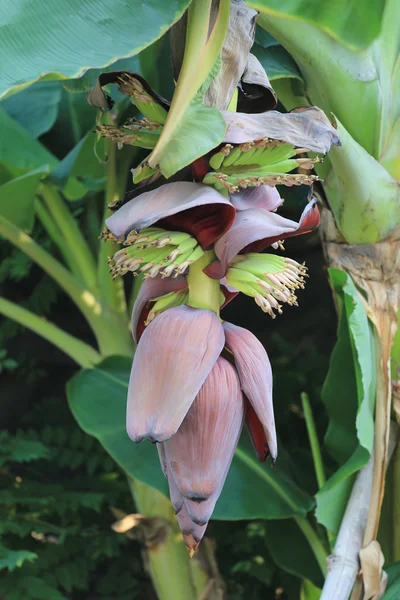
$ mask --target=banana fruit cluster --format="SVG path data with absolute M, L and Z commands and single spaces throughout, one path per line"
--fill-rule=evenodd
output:
M 309 185 L 318 179 L 316 175 L 304 174 L 291 174 L 290 172 L 299 167 L 306 170 L 312 169 L 316 162 L 321 162 L 321 158 L 298 157 L 308 152 L 307 148 L 296 148 L 291 144 L 268 138 L 263 138 L 258 140 L 248 142 L 234 146 L 228 143 L 210 158 L 209 163 L 213 171 L 207 174 L 203 180 L 204 184 L 211 185 L 226 196 L 238 192 L 240 188 L 255 187 L 266 184 L 271 186 L 282 184 L 289 186 L 305 184 Z
M 204 252 L 202 248 L 194 237 L 187 233 L 166 230 L 154 227 L 147 227 L 139 232 L 135 231 L 130 232 L 123 244 L 124 248 L 117 251 L 108 261 L 113 278 L 131 272 L 136 276 L 139 272 L 144 273 L 144 277 L 155 277 L 159 274 L 163 277 L 176 277 L 185 273 L 190 265 L 203 256 Z M 107 233 L 103 231 L 102 238 L 108 240 Z
M 154 304 L 149 312 L 147 317 L 144 323 L 146 327 L 159 313 L 160 313 L 168 309 L 176 307 L 182 305 L 187 304 L 189 293 L 188 286 L 186 288 L 163 295 L 152 299 L 151 302 L 154 302 Z
M 136 77 L 127 72 L 116 79 L 119 86 L 119 91 L 123 94 L 129 97 L 131 101 L 139 110 L 146 117 L 160 124 L 164 124 L 167 117 L 167 111 L 145 88 L 142 82 Z
M 249 296 L 253 297 L 257 305 L 266 313 L 275 318 L 274 310 L 281 314 L 282 306 L 279 302 L 297 306 L 297 298 L 294 291 L 299 288 L 304 288 L 304 277 L 307 277 L 306 267 L 289 258 L 268 254 L 249 253 L 244 255 L 238 255 L 231 262 L 226 275 L 227 282 L 236 289 Z
M 109 139 L 117 143 L 118 149 L 120 149 L 125 145 L 129 145 L 141 147 L 145 149 L 153 149 L 159 139 L 162 128 L 159 123 L 145 119 L 136 121 L 131 119 L 121 127 L 110 125 L 98 125 L 95 131 L 105 139 Z

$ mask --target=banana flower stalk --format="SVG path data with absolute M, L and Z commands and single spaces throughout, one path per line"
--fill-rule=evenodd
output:
M 310 232 L 319 225 L 318 207 L 311 195 L 298 223 L 276 213 L 283 202 L 275 185 L 310 185 L 319 177 L 303 172 L 322 160 L 322 155 L 304 156 L 310 151 L 324 155 L 332 144 L 340 144 L 336 130 L 322 111 L 315 107 L 283 114 L 274 111 L 258 112 L 253 102 L 251 114 L 220 111 L 228 127 L 222 143 L 167 181 L 155 165 L 150 168 L 145 159 L 134 171 L 135 188 L 107 220 L 103 237 L 121 243 L 122 247 L 109 260 L 113 276 L 143 273 L 144 279 L 132 311 L 132 334 L 138 345 L 132 366 L 127 401 L 127 433 L 134 442 L 150 441 L 157 445 L 162 469 L 168 480 L 170 495 L 190 556 L 197 549 L 219 497 L 245 423 L 260 461 L 277 458 L 277 440 L 272 399 L 272 371 L 266 351 L 252 333 L 220 319 L 220 310 L 240 292 L 250 295 L 260 307 L 273 318 L 282 311 L 282 304 L 297 305 L 296 290 L 305 286 L 306 267 L 279 254 L 285 238 Z M 134 74 L 114 73 L 100 80 L 90 96 L 92 103 L 109 103 L 100 86 L 114 80 L 142 111 L 146 119 L 121 127 L 103 127 L 98 133 L 117 142 L 151 147 L 162 130 L 168 106 Z M 268 82 L 261 74 L 255 87 L 243 80 L 239 105 L 244 111 L 251 97 L 256 97 L 260 89 L 271 100 L 269 108 L 276 106 Z M 258 71 L 255 59 L 248 62 L 248 70 Z M 271 248 L 279 253 L 260 253 Z M 302 166 L 302 173 L 292 172 Z

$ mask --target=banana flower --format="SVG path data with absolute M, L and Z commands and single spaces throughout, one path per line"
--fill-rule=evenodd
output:
M 282 304 L 297 305 L 296 290 L 305 286 L 306 267 L 277 253 L 260 253 L 267 249 L 280 250 L 285 238 L 310 232 L 319 225 L 319 215 L 316 200 L 311 197 L 298 222 L 283 217 L 276 212 L 282 203 L 277 185 L 310 185 L 319 178 L 309 172 L 333 144 L 340 144 L 336 130 L 319 108 L 311 107 L 282 114 L 265 108 L 274 108 L 276 100 L 260 64 L 253 58 L 249 59 L 239 87 L 239 109 L 251 113 L 220 110 L 226 124 L 226 134 L 220 145 L 188 166 L 188 170 L 176 173 L 169 183 L 163 178 L 157 166 L 151 168 L 145 160 L 134 171 L 135 188 L 107 220 L 103 238 L 120 242 L 123 246 L 109 260 L 113 276 L 142 273 L 144 280 L 132 310 L 132 333 L 137 345 L 129 382 L 127 409 L 127 433 L 134 442 L 151 441 L 157 446 L 162 469 L 168 480 L 170 496 L 190 555 L 198 548 L 223 486 L 245 423 L 260 461 L 278 456 L 272 396 L 272 372 L 266 350 L 251 332 L 219 319 L 220 310 L 239 292 L 252 296 L 259 307 L 273 318 L 282 311 Z M 169 107 L 139 76 L 123 71 L 102 76 L 88 96 L 92 104 L 105 108 L 112 102 L 102 89 L 106 83 L 115 82 L 146 117 L 140 121 L 130 121 L 123 126 L 100 126 L 97 132 L 121 146 L 128 143 L 151 149 L 157 144 Z M 227 106 L 226 99 L 217 97 L 222 109 Z M 214 103 L 216 90 L 211 89 L 209 100 Z M 251 38 L 254 22 L 246 36 Z
M 133 441 L 138 442 L 147 439 L 157 443 L 161 463 L 169 483 L 171 499 L 178 516 L 183 509 L 184 525 L 183 532 L 190 551 L 199 542 L 223 487 L 245 420 L 249 416 L 249 430 L 260 459 L 264 461 L 268 454 L 275 460 L 277 455 L 277 445 L 272 400 L 272 373 L 269 360 L 264 348 L 251 332 L 231 324 L 221 323 L 215 312 L 183 306 L 167 309 L 152 320 L 141 335 L 133 362 L 128 392 L 127 431 Z M 136 316 L 141 313 L 140 306 L 133 311 Z

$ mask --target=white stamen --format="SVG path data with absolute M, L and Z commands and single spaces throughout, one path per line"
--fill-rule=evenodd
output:
M 276 276 L 279 274 L 272 274 L 268 273 L 267 276 L 267 277 L 270 282 L 278 287 L 278 289 L 283 289 L 284 287 L 284 286 L 280 280 L 281 279 Z
M 171 252 L 164 260 L 164 262 L 168 262 L 173 261 L 178 257 L 181 252 L 177 247 L 176 249 Z
M 182 262 L 177 268 L 174 277 L 176 277 L 180 274 L 184 273 L 184 272 L 190 265 L 193 261 L 185 260 L 187 261 Z
M 162 272 L 161 273 L 162 278 L 169 277 L 175 270 L 177 266 L 175 263 L 164 268 Z

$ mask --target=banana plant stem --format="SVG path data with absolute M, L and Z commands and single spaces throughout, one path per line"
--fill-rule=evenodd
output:
M 35 198 L 35 212 L 40 222 L 52 241 L 58 248 L 65 262 L 71 271 L 76 277 L 80 277 L 80 272 L 76 265 L 76 264 L 72 257 L 69 249 L 61 232 L 56 224 L 39 198 Z
M 370 506 L 374 465 L 374 454 L 372 453 L 368 462 L 358 473 L 351 493 L 346 508 L 337 537 L 333 554 L 328 558 L 329 570 L 323 588 L 320 600 L 334 600 L 339 599 L 348 600 L 360 569 L 359 554 L 363 546 L 363 539 Z M 391 430 L 388 460 L 389 461 L 397 441 L 398 427 L 394 425 Z
M 121 315 L 125 322 L 127 319 L 127 309 L 123 278 L 117 278 L 114 282 L 106 262 L 108 257 L 113 255 L 119 248 L 118 244 L 108 241 L 100 243 L 98 255 L 97 278 L 101 295 L 117 314 Z M 105 203 L 103 221 L 112 214 L 108 205 L 117 200 L 123 195 L 123 190 L 118 186 L 116 155 L 116 143 L 109 141 L 107 149 L 108 161 L 106 167 L 106 178 Z M 125 180 L 127 173 L 123 173 Z
M 305 420 L 310 444 L 313 460 L 315 472 L 319 489 L 323 487 L 326 481 L 326 479 L 322 457 L 320 446 L 310 402 L 307 394 L 303 392 L 301 398 Z M 331 549 L 333 548 L 335 536 L 333 534 L 330 530 L 326 530 L 328 541 Z
M 301 395 L 302 405 L 311 449 L 316 476 L 319 488 L 323 487 L 326 481 L 324 469 L 320 447 L 313 416 L 311 407 L 308 396 L 304 391 Z
M 157 596 L 159 600 L 196 600 L 201 598 L 208 582 L 208 576 L 196 559 L 190 559 L 182 536 L 179 530 L 174 512 L 170 501 L 159 491 L 146 485 L 139 481 L 128 477 L 128 483 L 138 511 L 150 520 L 153 519 L 151 539 L 155 540 L 147 550 L 147 564 Z
M 149 165 L 153 167 L 158 164 L 160 155 L 164 147 L 172 135 L 177 122 L 181 119 L 186 110 L 215 64 L 222 46 L 228 28 L 230 9 L 230 0 L 220 0 L 217 17 L 212 31 L 209 36 L 210 13 L 212 4 L 211 0 L 193 0 L 188 10 L 188 20 L 184 56 L 173 99 L 164 127 L 156 146 L 149 158 Z
M 48 341 L 68 355 L 78 364 L 84 368 L 91 368 L 101 360 L 101 356 L 94 348 L 64 331 L 55 325 L 45 319 L 18 305 L 3 298 L 0 298 L 0 313 L 36 333 Z
M 74 262 L 76 270 L 80 273 L 81 278 L 85 283 L 93 292 L 97 293 L 96 266 L 95 260 L 86 241 L 83 236 L 75 220 L 55 186 L 48 183 L 42 184 L 41 195 L 50 213 L 66 242 L 70 256 L 70 260 Z
M 0 233 L 14 245 L 26 254 L 50 275 L 71 298 L 88 321 L 97 339 L 101 354 L 106 355 L 121 353 L 131 355 L 132 348 L 128 340 L 127 328 L 122 329 L 114 314 L 84 285 L 80 282 L 58 261 L 39 245 L 29 236 L 4 217 L 0 216 Z
M 214 251 L 206 251 L 203 256 L 189 267 L 189 272 L 187 277 L 187 281 L 189 289 L 188 306 L 210 310 L 214 312 L 219 316 L 219 311 L 221 302 L 220 295 L 220 281 L 212 279 L 206 275 L 203 271 L 212 261 L 215 256 Z

